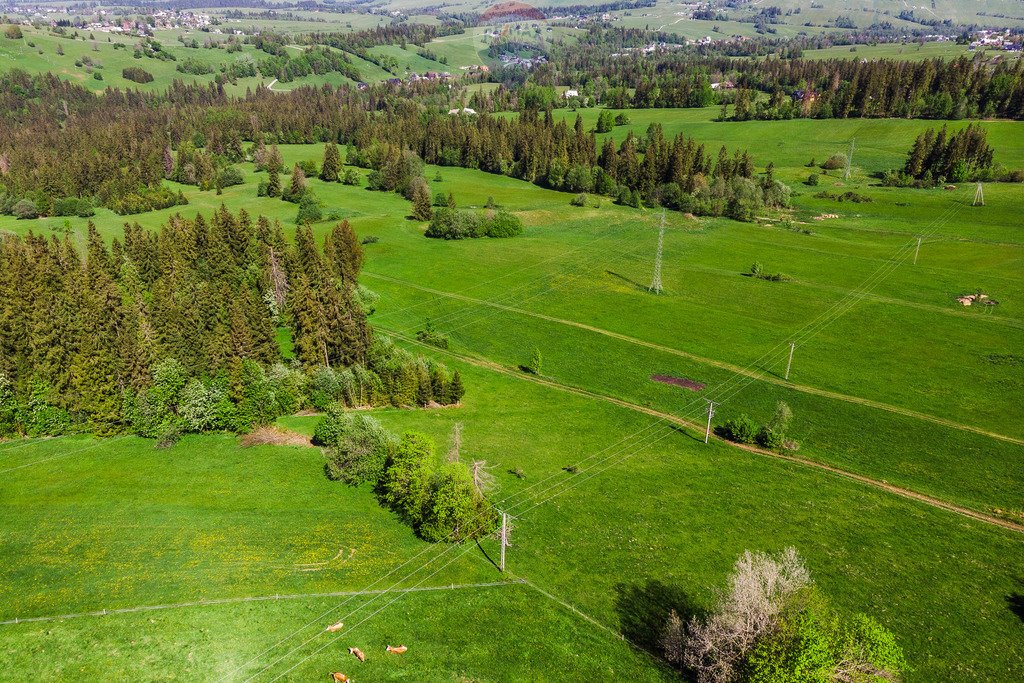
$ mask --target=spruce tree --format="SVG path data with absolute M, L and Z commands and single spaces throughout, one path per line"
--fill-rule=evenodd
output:
M 429 189 L 425 180 L 419 179 L 421 182 L 414 184 L 412 201 L 413 205 L 413 217 L 419 221 L 427 221 L 431 219 L 432 215 L 431 197 Z
M 328 142 L 325 147 L 324 156 L 320 175 L 320 179 L 326 182 L 336 182 L 339 180 L 340 160 L 338 149 L 336 145 L 332 142 Z
M 277 197 L 281 195 L 281 184 L 278 170 L 275 168 L 271 168 L 268 172 L 267 197 Z
M 283 198 L 289 201 L 298 202 L 302 197 L 306 190 L 307 185 L 305 173 L 297 163 L 293 169 L 288 192 Z

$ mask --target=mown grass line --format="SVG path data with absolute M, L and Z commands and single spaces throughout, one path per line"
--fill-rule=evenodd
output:
M 981 435 L 1024 446 L 1024 440 L 928 414 L 861 397 L 854 396 L 802 384 L 793 383 L 786 380 L 724 362 L 572 320 L 561 318 L 476 298 L 426 287 L 392 277 L 364 271 L 365 275 L 433 294 L 493 308 L 546 321 L 573 327 L 680 357 L 741 375 L 801 392 L 882 410 L 948 427 Z
M 763 449 L 755 446 L 735 443 L 712 434 L 712 438 L 735 448 L 751 453 L 829 472 L 887 492 L 895 495 L 1020 533 L 1024 533 L 1024 526 L 1016 523 L 954 504 L 944 500 L 886 482 L 810 459 Z M 573 394 L 607 402 L 628 409 L 643 413 L 700 433 L 705 426 L 677 416 L 611 396 L 534 375 L 528 375 L 495 362 L 449 350 L 439 349 L 396 331 L 380 328 L 395 337 L 424 348 L 439 352 L 476 366 Z

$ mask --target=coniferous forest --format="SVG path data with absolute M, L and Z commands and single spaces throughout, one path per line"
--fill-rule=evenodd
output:
M 336 225 L 318 245 L 308 225 L 299 227 L 290 241 L 279 224 L 221 208 L 208 219 L 174 217 L 156 233 L 126 224 L 123 237 L 108 248 L 91 224 L 84 254 L 68 241 L 36 236 L 0 238 L 0 432 L 50 435 L 85 429 L 104 434 L 130 431 L 153 437 L 213 429 L 242 431 L 305 407 L 323 408 L 336 401 L 349 406 L 456 404 L 464 393 L 460 377 L 439 363 L 414 356 L 371 334 L 356 285 L 363 250 L 347 222 Z M 277 338 L 289 327 L 295 356 L 284 358 Z

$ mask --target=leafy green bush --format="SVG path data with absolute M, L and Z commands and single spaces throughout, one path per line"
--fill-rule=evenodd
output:
M 296 224 L 311 223 L 315 223 L 323 218 L 319 200 L 312 191 L 306 191 L 299 201 L 299 206 L 296 218 Z
M 17 417 L 18 407 L 17 399 L 12 384 L 6 374 L 0 372 L 0 438 L 5 438 L 13 436 L 18 432 L 18 421 Z
M 242 173 L 236 166 L 227 166 L 219 173 L 219 185 L 222 187 L 227 187 L 244 184 L 244 178 Z
M 757 443 L 764 448 L 771 450 L 779 450 L 785 445 L 785 434 L 774 428 L 768 425 L 763 425 L 758 432 L 756 439 Z
M 71 415 L 65 409 L 52 405 L 49 401 L 50 388 L 46 383 L 36 381 L 31 384 L 29 398 L 26 404 L 19 407 L 18 421 L 22 426 L 22 431 L 30 437 L 49 436 L 60 436 L 70 432 L 73 424 Z
M 485 233 L 488 237 L 497 238 L 507 238 L 520 235 L 523 231 L 523 225 L 521 219 L 508 211 L 498 210 L 490 220 L 485 221 L 484 226 Z
M 443 206 L 436 209 L 425 233 L 427 237 L 453 240 L 482 237 L 505 238 L 520 235 L 523 231 L 522 221 L 509 211 L 499 210 L 489 217 L 483 217 L 470 212 L 458 210 L 449 206 Z
M 476 489 L 467 466 L 460 462 L 445 463 L 432 475 L 425 503 L 421 522 L 417 530 L 423 539 L 432 542 L 450 542 L 457 543 L 470 538 L 477 538 L 490 532 L 497 526 L 498 518 L 497 511 Z
M 449 337 L 442 333 L 436 331 L 433 327 L 432 323 L 428 321 L 424 329 L 417 332 L 416 337 L 418 341 L 443 349 L 449 349 Z
M 436 464 L 433 441 L 420 433 L 408 432 L 393 447 L 378 486 L 378 495 L 382 503 L 394 511 L 424 539 L 433 542 L 457 542 L 486 535 L 495 528 L 498 518 L 497 512 L 475 484 L 467 466 L 459 461 Z
M 152 82 L 154 79 L 153 75 L 140 67 L 134 66 L 127 67 L 122 70 L 122 77 L 133 82 L 142 84 Z
M 425 435 L 413 432 L 406 432 L 401 438 L 388 461 L 379 486 L 379 495 L 383 504 L 395 512 L 407 523 L 417 529 L 422 520 L 427 499 L 434 445 L 431 439 Z
M 847 164 L 847 159 L 846 155 L 840 153 L 830 156 L 821 166 L 821 168 L 827 170 L 835 170 L 845 168 Z
M 70 216 L 89 217 L 95 215 L 92 203 L 88 198 L 68 197 L 59 199 L 54 202 L 52 212 L 54 216 Z
M 313 439 L 315 443 L 329 448 L 328 459 L 325 470 L 329 478 L 354 485 L 366 482 L 376 482 L 382 477 L 389 454 L 397 447 L 397 440 L 372 417 L 361 413 L 346 412 L 341 404 L 333 404 L 317 425 Z
M 758 430 L 758 426 L 754 421 L 744 414 L 736 418 L 731 419 L 726 422 L 723 427 L 724 436 L 730 440 L 739 443 L 747 444 L 754 443 Z
M 11 210 L 13 215 L 18 219 L 34 219 L 38 217 L 38 210 L 35 202 L 28 199 L 22 199 L 13 205 Z

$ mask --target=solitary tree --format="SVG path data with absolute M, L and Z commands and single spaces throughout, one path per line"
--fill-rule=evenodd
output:
M 277 169 L 272 167 L 268 172 L 267 197 L 277 197 L 281 195 L 281 185 L 279 173 Z
M 339 180 L 340 158 L 337 146 L 333 142 L 329 142 L 325 147 L 323 162 L 320 174 L 320 179 L 327 182 L 336 182 Z
M 297 163 L 294 167 L 287 198 L 291 201 L 299 201 L 305 192 L 307 186 L 305 173 Z
M 414 184 L 412 201 L 413 203 L 413 217 L 419 221 L 426 221 L 430 220 L 433 214 L 429 189 L 425 181 L 421 178 Z

